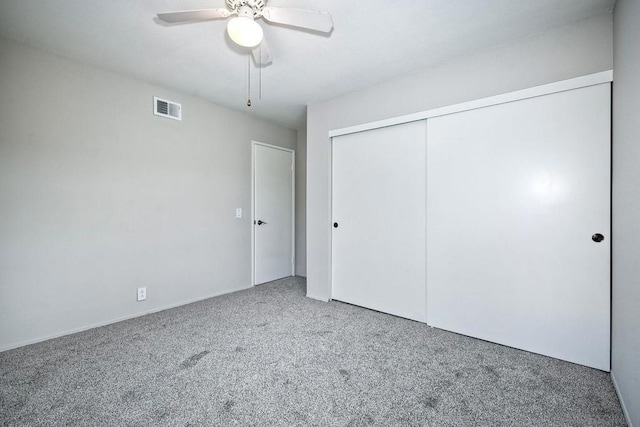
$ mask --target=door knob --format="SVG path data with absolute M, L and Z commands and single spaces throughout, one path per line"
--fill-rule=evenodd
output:
M 591 236 L 593 241 L 598 243 L 604 240 L 604 236 L 602 234 L 598 233 L 595 234 Z
M 334 228 L 338 228 L 338 223 L 336 222 L 334 222 L 333 225 Z
M 258 225 L 267 224 L 267 223 L 261 220 L 258 220 L 257 223 Z

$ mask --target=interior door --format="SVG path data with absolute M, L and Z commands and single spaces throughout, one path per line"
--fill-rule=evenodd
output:
M 609 353 L 610 329 L 610 84 L 590 87 L 429 119 L 427 145 L 427 323 L 432 326 L 608 371 L 610 367 Z
M 259 284 L 285 277 L 294 275 L 294 154 L 292 150 L 262 144 L 254 143 L 254 216 L 254 283 Z
M 333 154 L 332 207 L 333 211 L 332 258 L 332 298 L 341 301 L 420 321 L 425 321 L 425 141 L 426 135 L 425 122 L 421 121 L 362 132 L 333 138 L 332 146 Z

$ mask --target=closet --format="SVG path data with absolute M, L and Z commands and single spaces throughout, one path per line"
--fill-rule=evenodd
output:
M 332 298 L 419 321 L 435 327 L 608 371 L 610 331 L 610 81 L 550 85 L 540 90 L 527 91 L 404 118 L 352 129 L 332 135 Z

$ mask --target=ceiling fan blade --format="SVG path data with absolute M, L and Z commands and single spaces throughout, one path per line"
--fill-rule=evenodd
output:
M 263 38 L 262 42 L 251 51 L 254 61 L 257 66 L 264 66 L 268 65 L 272 63 L 272 58 L 270 50 L 267 43 L 265 39 Z
M 175 23 L 192 22 L 226 18 L 232 14 L 227 9 L 221 8 L 216 9 L 209 9 L 195 10 L 160 13 L 157 14 L 158 18 L 163 21 L 171 24 Z
M 333 20 L 331 15 L 326 12 L 299 9 L 271 7 L 265 7 L 262 13 L 265 20 L 274 23 L 313 30 L 321 32 L 328 33 L 333 29 Z

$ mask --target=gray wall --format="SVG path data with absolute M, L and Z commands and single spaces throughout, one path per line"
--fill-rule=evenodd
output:
M 296 158 L 296 255 L 296 275 L 306 277 L 306 164 L 307 160 L 306 151 L 306 126 L 298 131 Z
M 614 10 L 614 65 L 613 110 L 613 263 L 612 374 L 628 417 L 636 427 L 640 425 L 640 146 L 640 2 L 636 0 L 618 0 Z
M 605 13 L 593 18 L 466 57 L 455 59 L 436 67 L 379 85 L 371 89 L 342 96 L 326 102 L 309 106 L 307 121 L 307 155 L 307 296 L 324 300 L 330 297 L 330 140 L 327 134 L 330 130 L 453 104 L 611 69 L 612 65 L 612 14 Z
M 0 38 L 0 312 L 0 350 L 55 335 L 181 303 L 248 287 L 251 282 L 251 139 L 295 149 L 296 132 L 203 101 L 79 63 Z M 152 116 L 153 95 L 183 103 L 183 122 Z M 147 286 L 148 301 L 136 303 L 136 287 Z M 245 208 L 244 219 L 235 219 L 235 207 Z

